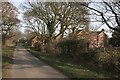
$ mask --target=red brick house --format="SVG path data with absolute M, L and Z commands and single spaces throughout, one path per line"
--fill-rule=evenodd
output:
M 106 47 L 107 45 L 107 41 L 108 37 L 104 32 L 103 30 L 98 36 L 98 48 L 102 47 Z
M 35 44 L 39 42 L 39 38 L 40 37 L 36 36 L 32 39 L 31 46 L 34 47 L 35 47 Z
M 87 32 L 83 30 L 81 30 L 78 32 L 77 33 L 77 39 L 87 39 L 89 43 L 89 48 L 97 48 L 106 47 L 107 45 L 108 36 L 106 34 L 102 28 L 102 31 L 98 31 L 94 32 L 96 31 L 91 31 Z
M 89 47 L 92 48 L 96 48 L 107 47 L 107 41 L 108 37 L 104 31 L 103 29 L 102 31 L 98 32 L 93 32 L 93 35 L 92 33 L 89 39 L 90 42 Z

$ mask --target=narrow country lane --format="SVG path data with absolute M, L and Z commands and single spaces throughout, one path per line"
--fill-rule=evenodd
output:
M 46 64 L 32 55 L 24 48 L 21 46 L 16 46 L 14 53 L 14 62 L 13 66 L 9 69 L 10 73 L 11 73 L 9 77 L 6 78 L 67 78 L 67 77 L 55 69 Z

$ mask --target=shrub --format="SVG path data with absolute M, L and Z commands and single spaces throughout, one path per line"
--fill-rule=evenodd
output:
M 78 58 L 80 55 L 80 54 L 87 53 L 88 53 L 88 44 L 86 40 L 82 39 L 80 40 L 76 40 L 72 39 L 70 40 L 65 40 L 58 43 L 56 47 L 57 52 L 60 52 L 58 54 L 63 57 L 68 58 Z M 82 56 L 83 55 L 81 55 L 81 56 Z
M 55 45 L 51 43 L 48 44 L 44 45 L 43 46 L 45 52 L 46 50 L 46 52 L 51 54 L 55 54 Z
M 120 73 L 120 50 L 116 48 L 107 48 L 109 49 L 105 49 L 105 51 L 100 53 L 98 53 L 96 57 L 97 57 L 97 61 L 98 61 L 100 66 L 106 71 L 108 71 L 114 73 Z

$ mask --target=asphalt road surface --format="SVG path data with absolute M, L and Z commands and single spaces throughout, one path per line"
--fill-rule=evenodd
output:
M 16 46 L 14 53 L 14 62 L 13 66 L 9 69 L 10 73 L 10 76 L 6 77 L 9 78 L 67 78 L 67 77 L 57 70 L 48 65 L 32 55 L 23 47 L 21 46 Z

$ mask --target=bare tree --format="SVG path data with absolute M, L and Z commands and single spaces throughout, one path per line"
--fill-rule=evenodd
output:
M 2 31 L 6 31 L 6 32 L 10 30 L 10 26 L 11 27 L 16 24 L 20 22 L 18 18 L 17 17 L 17 13 L 18 13 L 17 9 L 12 3 L 8 2 L 3 2 L 1 8 L 2 20 L 2 24 L 0 25 L 4 25 L 2 29 L 4 30 Z
M 101 22 L 106 24 L 109 28 L 120 33 L 120 2 L 115 2 L 111 1 L 107 2 L 104 1 L 100 3 L 99 3 L 94 2 L 89 4 L 96 4 L 95 7 L 91 6 L 89 6 L 82 4 L 84 6 L 88 8 L 93 11 L 94 11 L 94 14 L 101 17 Z M 100 19 L 99 20 L 100 22 Z
M 40 22 L 40 24 L 44 24 L 45 25 L 44 28 L 46 28 L 48 32 L 49 36 L 49 38 L 52 38 L 53 36 L 57 37 L 58 36 L 62 34 L 61 38 L 62 37 L 63 37 L 65 31 L 69 28 L 78 27 L 82 28 L 88 25 L 87 19 L 88 20 L 87 12 L 88 12 L 86 8 L 80 5 L 80 3 L 64 2 L 45 2 L 33 1 L 35 2 L 30 2 L 26 3 L 29 5 L 24 6 L 26 9 L 26 11 L 24 15 L 26 15 L 28 17 L 33 17 L 33 18 L 38 20 L 35 20 Z M 59 33 L 56 34 L 56 36 L 55 35 L 55 31 L 56 33 L 57 28 L 59 28 Z M 42 26 L 37 26 L 40 27 Z M 34 27 L 35 29 L 35 26 Z
M 16 26 L 16 23 L 17 25 L 20 21 L 17 17 L 18 12 L 17 9 L 12 3 L 8 2 L 4 2 L 0 3 L 3 5 L 0 7 L 0 12 L 2 16 L 2 18 L 1 25 L 0 25 L 2 28 L 2 35 L 3 45 L 7 44 L 5 43 L 7 39 L 11 39 L 10 38 L 15 36 L 15 34 L 13 34 L 14 30 Z

